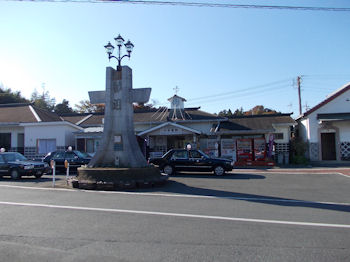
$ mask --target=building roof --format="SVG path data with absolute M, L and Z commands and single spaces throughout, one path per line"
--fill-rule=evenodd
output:
M 50 122 L 63 121 L 56 113 L 49 112 L 38 108 L 28 103 L 24 103 L 22 104 L 19 103 L 15 104 L 0 104 L 0 123 L 22 123 L 45 122 Z
M 222 131 L 235 131 L 242 132 L 240 131 L 252 132 L 256 131 L 263 132 L 274 132 L 274 126 L 279 125 L 295 125 L 296 123 L 289 114 L 267 114 L 265 115 L 239 116 L 232 118 L 225 122 L 221 122 L 218 126 L 215 127 L 215 132 Z
M 135 110 L 134 115 L 134 122 L 137 123 L 160 123 L 170 121 L 212 121 L 225 120 L 226 118 L 221 117 L 199 110 L 199 108 L 187 108 L 183 110 L 176 110 L 174 113 L 174 109 L 163 108 L 146 110 Z M 101 126 L 104 117 L 103 113 L 87 113 L 83 114 L 74 114 L 62 115 L 61 117 L 65 120 L 78 125 L 82 127 Z
M 320 108 L 333 100 L 349 90 L 350 90 L 350 82 L 348 83 L 328 96 L 327 98 L 315 106 L 304 113 L 301 117 L 304 117 L 309 115 Z
M 183 101 L 186 102 L 187 100 L 186 99 L 179 96 L 175 94 L 175 95 L 168 99 L 168 101 L 172 102 L 171 101 L 175 98 L 178 98 Z

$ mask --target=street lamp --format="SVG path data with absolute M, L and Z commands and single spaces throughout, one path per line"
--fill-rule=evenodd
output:
M 109 60 L 109 62 L 111 58 L 114 58 L 118 60 L 118 64 L 117 69 L 119 71 L 121 71 L 121 60 L 125 57 L 129 57 L 129 59 L 134 46 L 129 40 L 124 44 L 124 39 L 119 35 L 115 38 L 113 39 L 115 40 L 117 47 L 118 45 L 118 57 L 112 55 L 112 54 L 114 50 L 114 47 L 109 41 L 108 44 L 104 46 L 108 55 Z M 121 56 L 121 48 L 123 44 L 125 46 L 127 53 L 126 55 Z

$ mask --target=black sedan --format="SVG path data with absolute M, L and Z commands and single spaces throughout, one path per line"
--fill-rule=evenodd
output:
M 54 151 L 49 153 L 44 157 L 43 161 L 49 164 L 51 160 L 54 160 L 56 165 L 56 170 L 60 171 L 64 171 L 65 169 L 65 160 L 67 160 L 69 164 L 69 167 L 71 171 L 76 171 L 77 168 L 83 165 L 85 165 L 89 163 L 91 159 L 91 157 L 85 153 L 75 150 L 71 150 L 73 151 Z
M 169 175 L 173 174 L 176 171 L 213 171 L 215 175 L 219 176 L 224 175 L 226 171 L 231 171 L 233 167 L 232 161 L 227 159 L 211 158 L 200 150 L 173 149 L 172 149 L 160 158 L 154 158 L 149 160 L 149 163 L 159 167 L 163 172 Z
M 48 173 L 50 169 L 48 164 L 43 162 L 29 160 L 21 154 L 17 152 L 2 152 L 0 155 L 0 177 L 5 176 L 11 176 L 12 179 L 19 179 L 23 176 L 36 176 L 34 177 L 39 178 L 44 174 Z

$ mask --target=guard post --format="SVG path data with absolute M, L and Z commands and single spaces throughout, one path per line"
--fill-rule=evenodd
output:
M 55 179 L 56 167 L 55 162 L 56 161 L 52 160 L 50 161 L 50 165 L 52 169 L 52 187 L 55 187 Z
M 68 160 L 65 160 L 64 163 L 66 170 L 66 181 L 68 184 L 69 172 L 69 164 Z

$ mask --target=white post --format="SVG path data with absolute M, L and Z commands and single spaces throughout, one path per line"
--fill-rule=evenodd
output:
M 69 163 L 67 162 L 67 168 L 66 168 L 66 181 L 68 185 L 68 179 L 69 179 Z M 67 161 L 67 160 L 66 160 Z
M 55 178 L 56 168 L 55 161 L 53 160 L 51 160 L 50 163 L 53 170 L 52 179 L 53 179 L 52 183 L 52 187 L 55 187 Z

